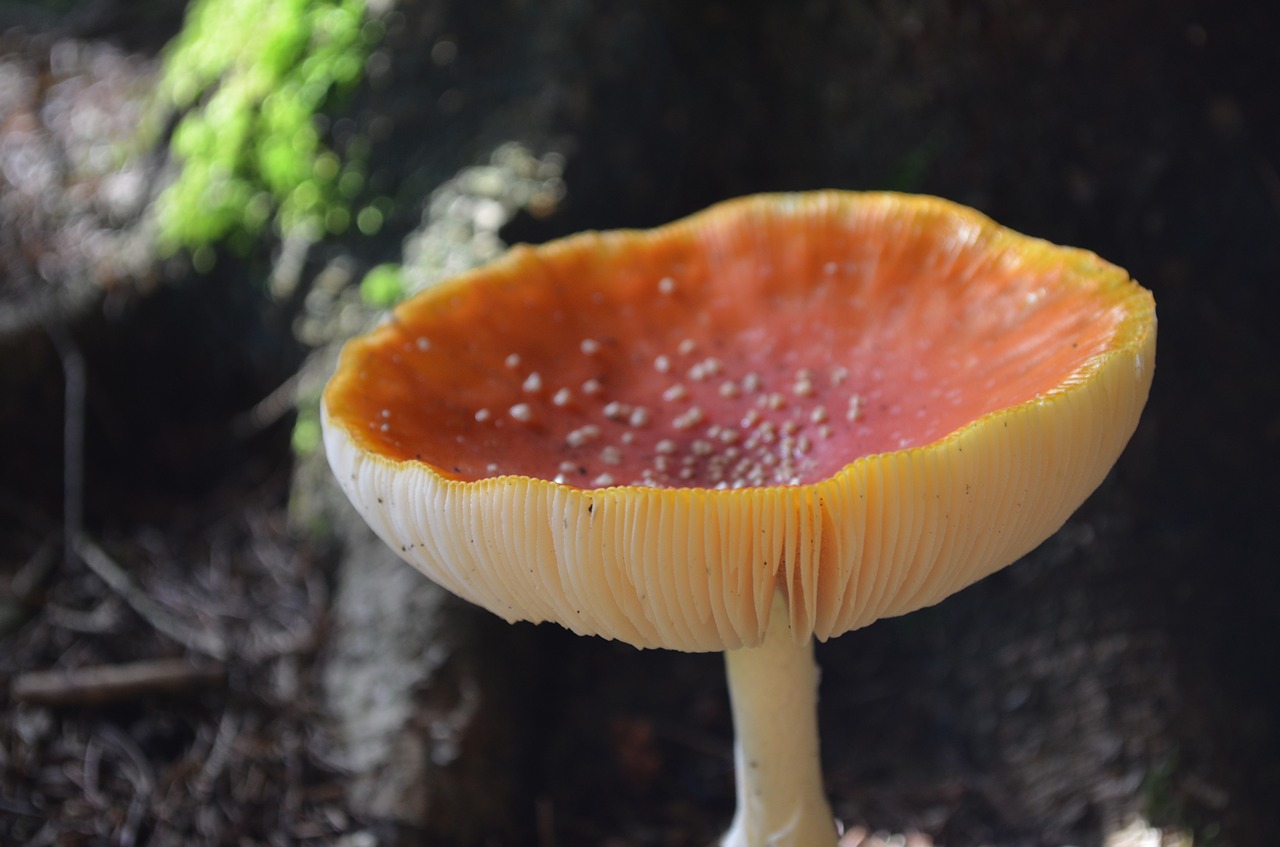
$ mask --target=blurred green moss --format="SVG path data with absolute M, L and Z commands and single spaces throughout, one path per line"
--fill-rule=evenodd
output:
M 291 435 L 291 446 L 296 455 L 300 457 L 307 457 L 319 450 L 322 444 L 322 431 L 318 408 L 309 407 L 304 410 L 300 410 Z
M 405 285 L 400 266 L 393 264 L 382 264 L 373 268 L 365 275 L 360 284 L 361 299 L 366 306 L 379 310 L 391 308 L 405 296 Z
M 194 0 L 182 31 L 167 48 L 157 92 L 157 106 L 180 114 L 171 136 L 171 151 L 180 168 L 175 179 L 157 201 L 161 248 L 168 252 L 225 242 L 238 252 L 247 252 L 270 226 L 282 235 L 298 231 L 314 239 L 345 230 L 350 220 L 349 202 L 364 184 L 364 157 L 342 157 L 327 145 L 316 116 L 361 79 L 367 57 L 381 30 L 366 21 L 365 0 Z

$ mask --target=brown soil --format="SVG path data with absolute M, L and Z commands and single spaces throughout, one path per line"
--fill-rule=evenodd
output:
M 906 844 L 1096 846 L 1134 814 L 1217 847 L 1271 844 L 1280 828 L 1280 652 L 1274 480 L 1280 477 L 1280 335 L 1269 329 L 1280 268 L 1280 119 L 1268 81 L 1280 78 L 1266 3 L 902 3 L 721 6 L 657 3 L 648 15 L 613 15 L 564 0 L 537 24 L 563 40 L 518 51 L 477 51 L 448 81 L 472 105 L 520 79 L 505 62 L 541 60 L 536 77 L 564 82 L 546 108 L 571 146 L 564 208 L 546 219 L 520 218 L 503 237 L 533 241 L 586 227 L 656 224 L 725 197 L 757 190 L 824 186 L 916 189 L 971 203 L 1014 228 L 1097 250 L 1155 290 L 1161 317 L 1159 371 L 1145 420 L 1114 476 L 1058 536 L 1020 563 L 937 607 L 822 644 L 824 759 L 836 812 L 851 826 L 914 835 Z M 263 275 L 252 262 L 152 291 L 129 276 L 95 281 L 89 308 L 49 341 L 38 319 L 0 337 L 0 415 L 9 455 L 0 464 L 0 842 L 7 844 L 389 844 L 411 840 L 402 829 L 352 813 L 319 683 L 332 589 L 331 548 L 289 525 L 289 419 L 256 429 L 242 413 L 286 379 L 301 358 L 284 315 L 247 282 Z M 525 740 L 516 830 L 486 843 L 553 845 L 707 845 L 731 815 L 730 727 L 718 656 L 660 654 L 523 626 L 537 660 L 492 656 L 533 680 L 521 720 L 542 722 Z M 24 2 L 0 11 L 4 65 L 49 70 L 28 62 L 71 31 L 131 71 L 150 58 L 176 20 L 164 3 L 156 20 L 110 2 L 80 4 L 65 18 Z M 69 338 L 87 363 L 84 545 L 64 556 L 62 375 Z M 13 271 L 49 249 L 40 234 L 84 223 L 77 205 L 11 212 L 31 227 L 0 242 L 0 311 L 38 283 Z M 498 23 L 444 2 L 439 9 L 465 51 Z M 67 669 L 145 671 L 143 681 L 122 686 L 110 673 L 48 680 L 31 674 Z M 464 109 L 448 126 L 474 128 L 481 119 Z M 13 136 L 0 114 L 0 164 Z M 15 201 L 13 178 L 3 178 L 0 206 Z M 0 75 L 0 107 L 17 90 Z M 179 658 L 189 674 L 154 662 Z

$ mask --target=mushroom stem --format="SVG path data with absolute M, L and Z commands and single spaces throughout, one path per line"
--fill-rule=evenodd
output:
M 725 652 L 730 698 L 736 735 L 735 762 L 738 807 L 730 829 L 722 839 L 722 847 L 833 847 L 839 842 L 834 817 L 822 785 L 816 703 L 819 671 L 813 657 L 813 638 L 798 640 L 792 634 L 786 600 L 780 591 L 775 596 L 767 632 L 761 646 Z

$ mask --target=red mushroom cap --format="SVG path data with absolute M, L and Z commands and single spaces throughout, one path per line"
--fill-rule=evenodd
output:
M 935 198 L 827 192 L 737 199 L 658 230 L 584 234 L 535 248 L 524 247 L 403 303 L 381 327 L 348 345 L 323 400 L 326 442 L 337 477 L 375 530 L 412 563 L 454 592 L 510 619 L 555 620 L 576 631 L 684 650 L 720 650 L 759 642 L 775 588 L 784 588 L 796 637 L 827 637 L 937 601 L 1021 556 L 1057 529 L 1107 474 L 1135 427 L 1152 379 L 1156 331 L 1153 298 L 1119 269 L 1088 253 L 1021 236 L 968 209 Z

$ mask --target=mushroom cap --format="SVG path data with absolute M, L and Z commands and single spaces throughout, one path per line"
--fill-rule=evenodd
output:
M 1056 531 L 1108 473 L 1136 427 L 1153 377 L 1156 325 L 1153 297 L 1119 269 L 1090 253 L 1018 235 L 972 210 L 936 198 L 873 193 L 823 192 L 742 197 L 655 230 L 582 234 L 533 248 L 516 246 L 502 258 L 410 298 L 373 331 L 348 343 L 323 397 L 322 418 L 329 461 L 343 489 L 373 529 L 406 560 L 449 590 L 510 620 L 555 621 L 576 632 L 686 651 L 724 650 L 760 643 L 777 589 L 785 595 L 794 637 L 823 639 L 932 604 L 1015 560 Z

